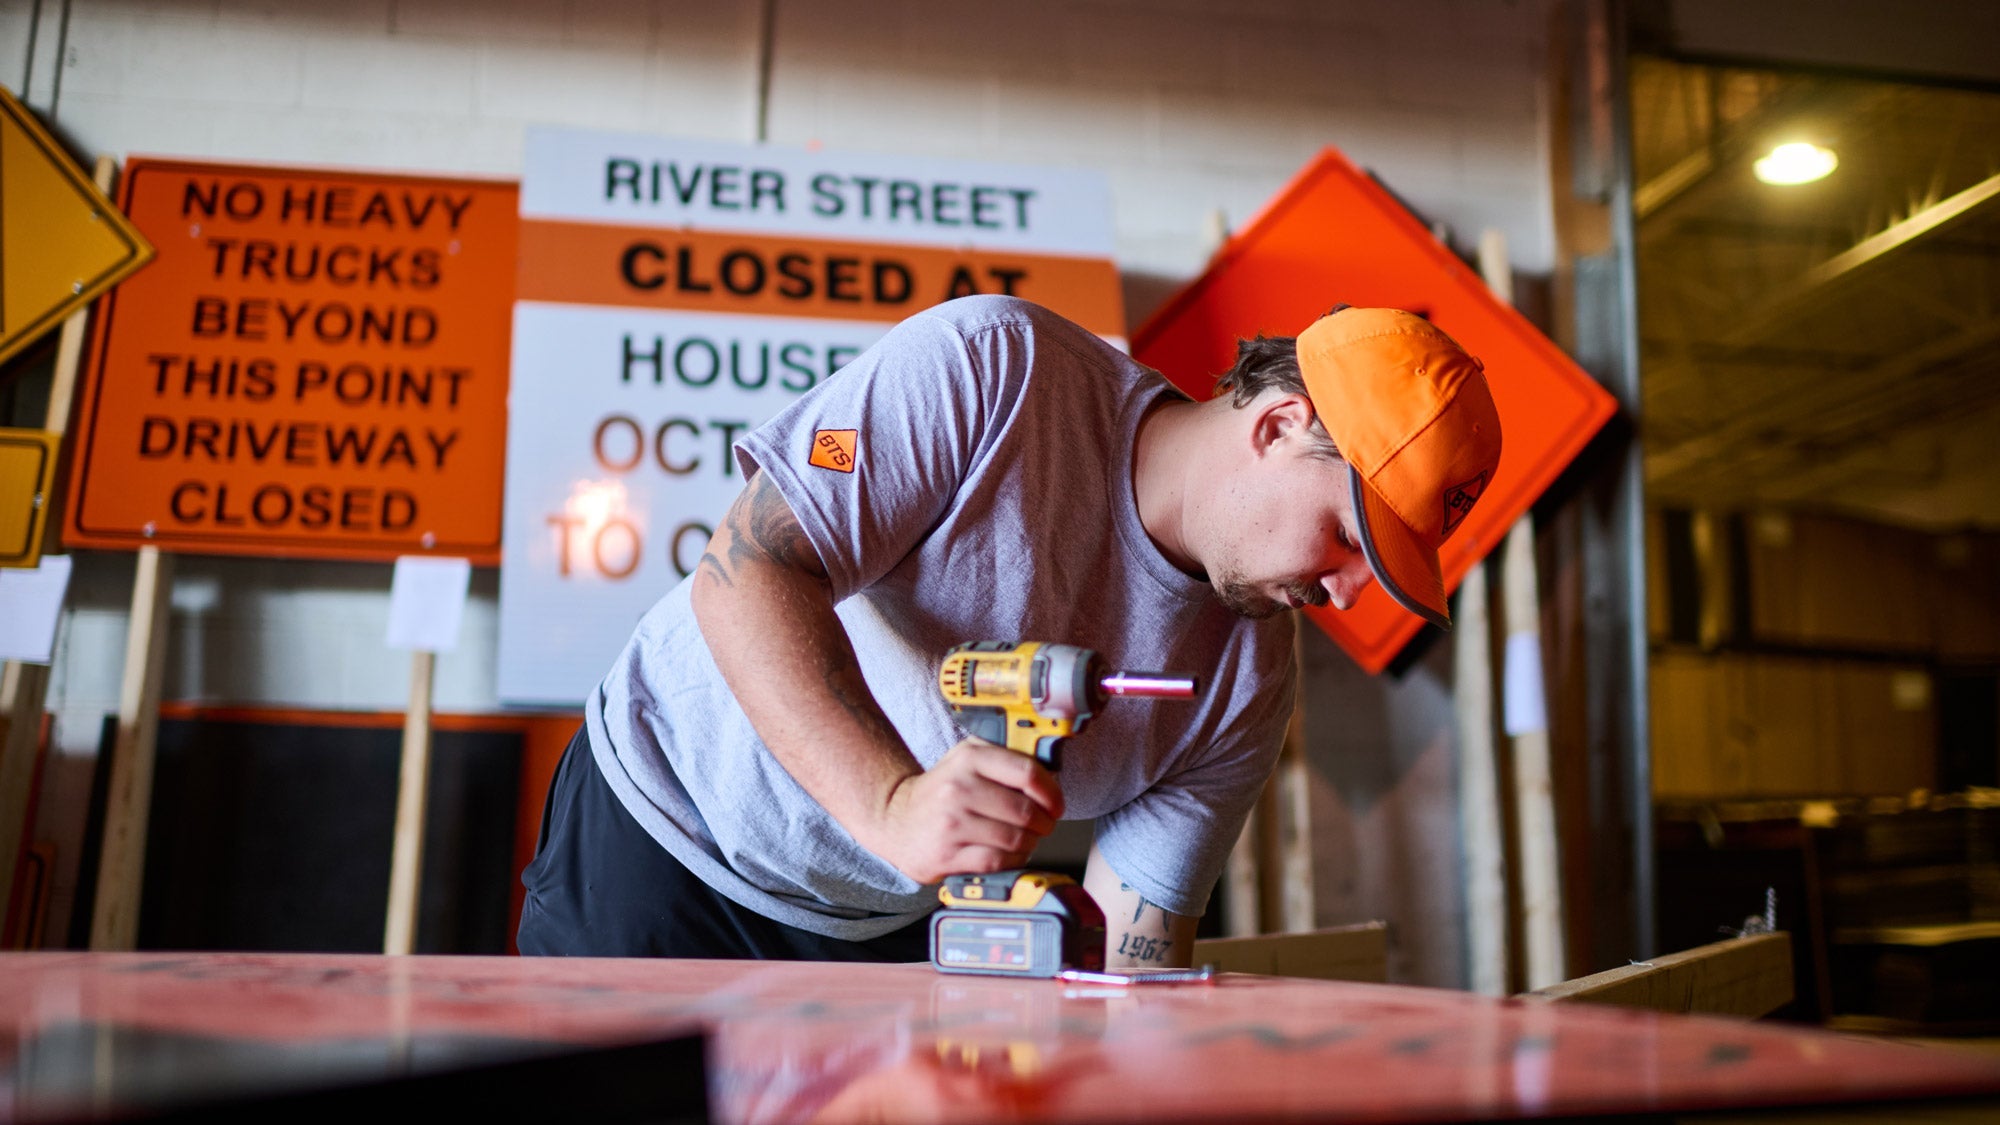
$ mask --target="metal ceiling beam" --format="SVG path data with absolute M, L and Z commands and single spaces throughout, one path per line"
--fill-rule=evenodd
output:
M 1769 330 L 1819 300 L 1837 286 L 1850 283 L 1916 241 L 1962 225 L 1969 218 L 1993 207 L 2000 195 L 2000 175 L 1995 175 L 1915 214 L 1808 270 L 1777 294 L 1761 303 L 1705 343 L 1741 346 L 1766 337 Z M 1665 381 L 1687 373 L 1691 365 L 1682 363 L 1648 372 L 1649 379 Z
M 1794 290 L 1778 300 L 1797 299 L 1829 286 L 1891 253 L 1972 214 L 2000 195 L 2000 174 L 1996 174 L 1946 199 L 1919 211 L 1803 274 L 1794 285 Z

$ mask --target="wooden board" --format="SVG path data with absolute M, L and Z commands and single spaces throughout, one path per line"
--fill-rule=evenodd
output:
M 1663 799 L 1732 799 L 1901 795 L 1937 784 L 1935 677 L 1920 664 L 1774 654 L 1665 652 L 1655 655 L 1651 665 L 1654 795 Z
M 1925 652 L 1936 647 L 1930 603 L 1936 583 L 1936 554 L 1930 534 L 1886 525 L 1828 516 L 1767 512 L 1746 517 L 1745 548 L 1749 573 L 1750 624 L 1756 640 L 1830 647 Z
M 1720 942 L 1583 977 L 1524 994 L 1532 999 L 1577 1002 L 1647 1009 L 1652 1011 L 1757 1017 L 1771 1013 L 1794 999 L 1790 935 L 1783 933 L 1768 933 Z
M 25 953 L 0 956 L 0 1117 L 126 1116 L 169 1099 L 296 1079 L 297 1068 L 318 1066 L 320 1078 L 377 1074 L 393 1043 L 413 1055 L 478 1045 L 629 1044 L 696 1030 L 709 1033 L 707 1104 L 714 1122 L 1348 1120 L 1399 1122 L 1648 1114 L 1949 1096 L 2000 1098 L 2000 1058 L 1867 1041 L 1777 1025 L 1486 998 L 1450 990 L 1224 975 L 1212 984 L 1123 988 L 938 975 L 927 966 L 480 957 Z
M 1383 983 L 1387 981 L 1387 925 L 1380 921 L 1296 933 L 1197 940 L 1192 959 L 1196 965 L 1213 965 L 1220 971 L 1315 979 Z

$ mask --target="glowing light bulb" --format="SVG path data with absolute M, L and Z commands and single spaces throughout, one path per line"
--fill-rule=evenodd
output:
M 1838 164 L 1837 156 L 1831 149 L 1805 142 L 1791 142 L 1778 145 L 1767 155 L 1755 161 L 1753 166 L 1756 177 L 1763 182 L 1776 185 L 1794 185 L 1815 181 L 1828 175 Z

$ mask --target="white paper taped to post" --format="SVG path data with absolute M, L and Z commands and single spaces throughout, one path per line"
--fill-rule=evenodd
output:
M 395 649 L 441 653 L 452 652 L 457 647 L 469 585 L 471 567 L 468 559 L 421 556 L 401 556 L 395 561 L 386 644 Z
M 42 664 L 50 663 L 61 610 L 72 571 L 72 558 L 66 555 L 43 555 L 36 568 L 0 568 L 0 659 Z
M 1539 634 L 1530 630 L 1511 633 L 1506 640 L 1503 680 L 1504 727 L 1509 737 L 1545 730 L 1547 726 Z

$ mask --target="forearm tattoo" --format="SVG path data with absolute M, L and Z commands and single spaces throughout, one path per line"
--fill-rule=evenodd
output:
M 746 565 L 769 564 L 804 574 L 825 586 L 829 581 L 824 565 L 787 503 L 765 475 L 759 472 L 728 510 L 724 522 L 726 547 L 718 555 L 713 538 L 697 569 L 725 587 L 734 588 Z M 836 702 L 853 719 L 876 736 L 894 740 L 900 738 L 866 686 L 850 642 L 837 632 L 812 650 L 818 653 L 817 671 Z
M 1136 903 L 1132 912 L 1131 925 L 1134 929 L 1121 934 L 1118 946 L 1113 952 L 1142 963 L 1169 962 L 1173 947 L 1169 913 L 1139 895 L 1135 895 Z M 1135 931 L 1149 907 L 1156 912 L 1160 931 L 1157 935 L 1144 935 Z M 1135 889 L 1121 881 L 1120 891 L 1130 892 Z

